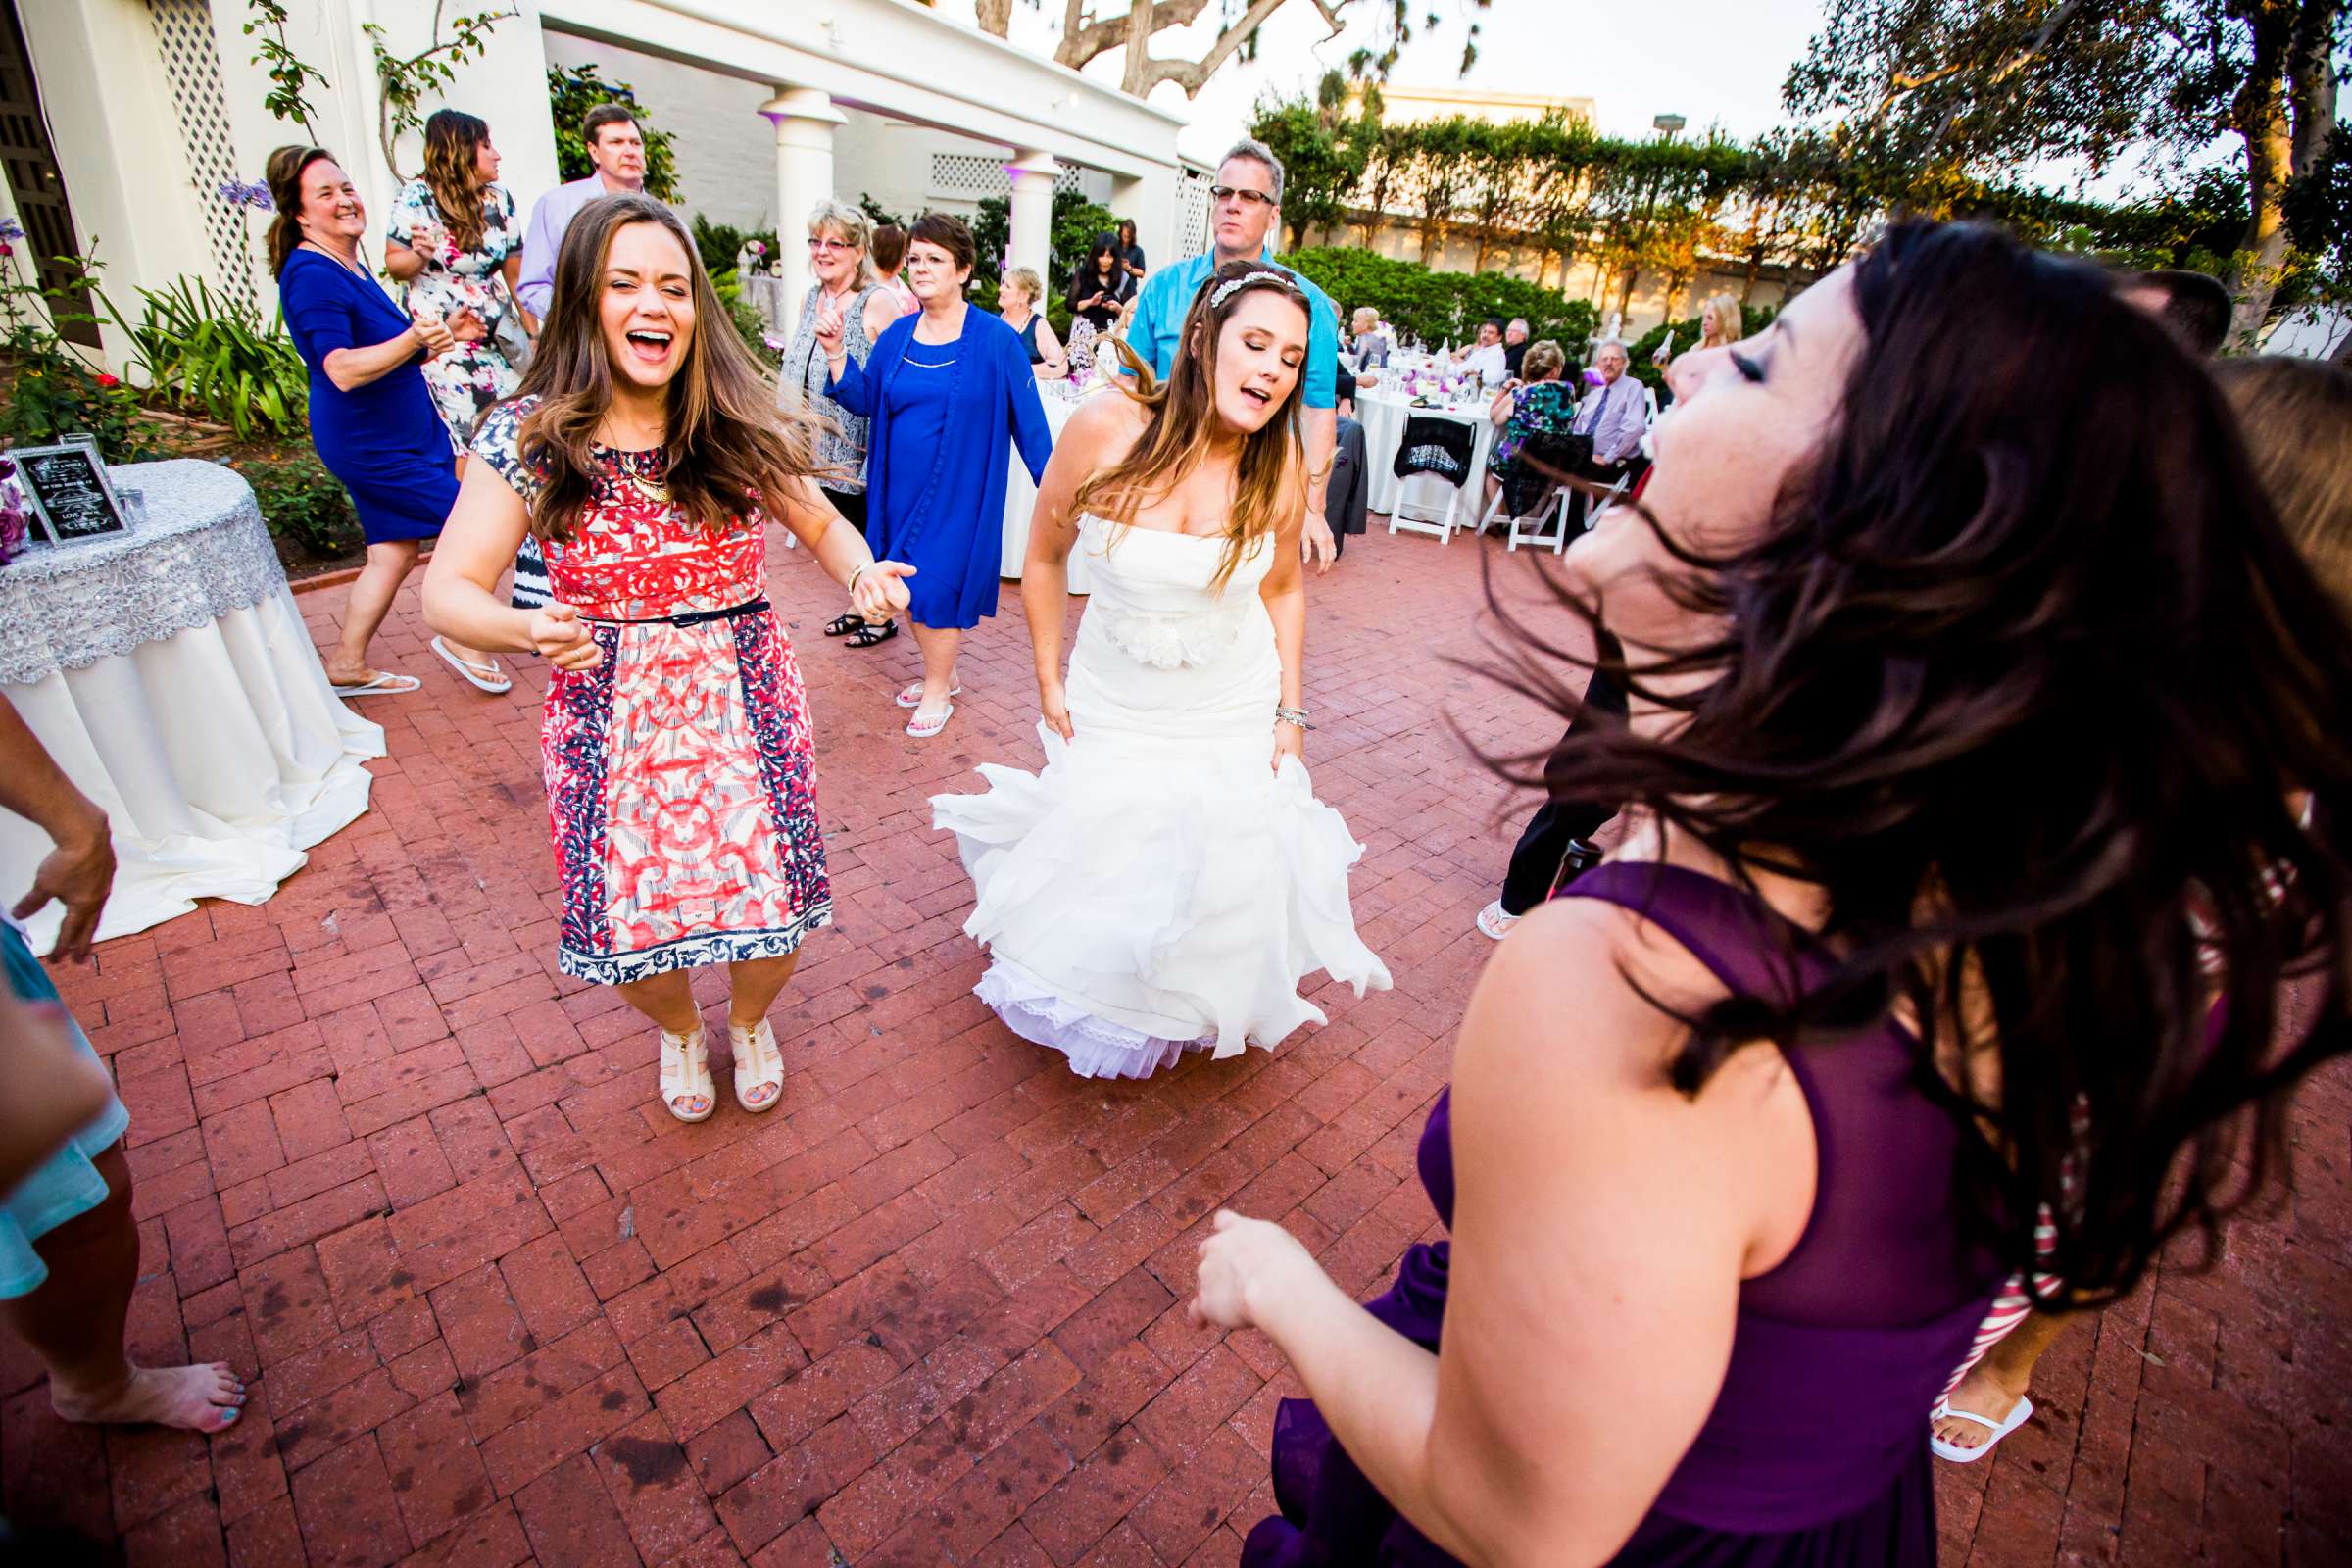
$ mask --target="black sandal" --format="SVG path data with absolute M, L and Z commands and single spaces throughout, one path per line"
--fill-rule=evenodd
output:
M 856 612 L 849 612 L 837 617 L 823 628 L 823 635 L 836 638 L 852 635 L 866 624 L 864 618 Z
M 899 631 L 895 620 L 882 623 L 878 626 L 861 621 L 858 629 L 848 638 L 848 646 L 860 649 L 871 648 L 896 636 Z

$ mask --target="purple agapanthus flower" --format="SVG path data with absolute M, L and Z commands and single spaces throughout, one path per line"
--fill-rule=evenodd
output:
M 218 186 L 218 192 L 221 199 L 230 205 L 251 208 L 262 211 L 273 211 L 273 205 L 267 184 L 263 182 L 248 183 L 233 180 L 223 182 Z
M 25 238 L 25 232 L 17 219 L 12 216 L 0 216 L 0 241 L 15 241 Z
M 789 346 L 788 340 L 779 337 L 772 333 L 762 333 L 762 340 L 769 351 L 781 355 Z

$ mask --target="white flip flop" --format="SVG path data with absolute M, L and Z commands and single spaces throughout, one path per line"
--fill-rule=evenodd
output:
M 933 738 L 943 731 L 956 710 L 954 703 L 950 702 L 933 719 L 925 719 L 918 710 L 909 720 L 906 728 L 906 734 L 911 738 L 922 739 Z
M 923 683 L 918 680 L 902 688 L 895 696 L 896 705 L 903 709 L 915 709 L 920 707 Z M 962 689 L 959 681 L 951 686 L 950 699 L 960 696 Z
M 348 700 L 353 698 L 412 693 L 420 689 L 420 682 L 414 677 L 386 672 L 378 672 L 367 681 L 356 684 L 330 684 L 330 688 L 338 698 Z
M 512 689 L 512 681 L 493 660 L 487 666 L 472 663 L 455 654 L 440 635 L 430 640 L 430 649 L 464 679 L 480 691 L 492 695 L 504 695 Z
M 2006 1421 L 1996 1422 L 1980 1414 L 1944 1405 L 1931 1415 L 1931 1422 L 1949 1416 L 1985 1427 L 1992 1434 L 1984 1444 L 1973 1447 L 1961 1447 L 1931 1434 L 1931 1447 L 1937 1456 L 1954 1463 L 1972 1463 L 1988 1455 L 2000 1442 L 2031 1419 L 2034 1408 L 2030 1396 L 2022 1396 Z

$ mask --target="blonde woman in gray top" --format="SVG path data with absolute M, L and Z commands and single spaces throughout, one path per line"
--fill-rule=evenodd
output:
M 825 395 L 827 359 L 814 334 L 815 323 L 829 304 L 840 312 L 846 353 L 862 367 L 876 337 L 901 314 L 895 297 L 876 275 L 871 259 L 872 226 L 863 212 L 829 199 L 813 207 L 807 221 L 808 254 L 813 280 L 802 303 L 796 331 L 784 354 L 778 388 L 779 407 L 810 407 L 833 427 L 818 438 L 818 456 L 828 469 L 818 480 L 827 500 L 850 521 L 864 531 L 866 520 L 864 466 L 869 420 L 846 411 Z M 870 648 L 897 635 L 896 620 L 873 625 L 855 612 L 846 612 L 824 626 L 825 636 L 848 638 L 851 647 Z

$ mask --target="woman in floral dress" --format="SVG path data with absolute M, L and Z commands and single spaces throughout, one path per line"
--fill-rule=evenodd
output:
M 502 161 L 483 120 L 445 108 L 428 118 L 424 131 L 424 175 L 404 185 L 393 204 L 386 231 L 386 271 L 406 285 L 403 302 L 415 317 L 445 319 L 467 308 L 485 324 L 483 336 L 424 364 L 424 374 L 437 411 L 450 430 L 463 473 L 466 449 L 480 418 L 491 407 L 514 394 L 535 324 L 513 293 L 520 271 L 523 235 L 513 195 L 495 182 Z M 517 558 L 514 604 L 527 607 L 543 600 L 544 567 L 535 541 L 527 541 Z M 505 678 L 459 659 L 438 639 L 433 649 L 465 678 L 485 690 L 507 690 Z
M 1576 407 L 1572 388 L 1562 378 L 1566 361 L 1558 343 L 1545 339 L 1530 346 L 1523 360 L 1526 382 L 1512 384 L 1497 395 L 1491 406 L 1491 420 L 1499 427 L 1489 462 L 1485 495 L 1490 502 L 1510 480 L 1522 448 L 1534 436 L 1568 432 L 1573 428 Z
M 861 537 L 817 493 L 816 417 L 777 410 L 761 369 L 737 338 L 682 225 L 663 204 L 634 194 L 590 202 L 565 231 L 540 346 L 517 397 L 493 409 L 473 440 L 471 463 L 425 585 L 425 619 L 438 630 L 487 648 L 538 652 L 554 663 L 542 726 L 543 764 L 562 889 L 560 970 L 617 988 L 661 1028 L 661 1098 L 676 1118 L 700 1122 L 716 1103 L 689 968 L 723 961 L 730 969 L 729 1020 L 736 1099 L 747 1111 L 766 1111 L 782 1099 L 783 1061 L 764 1014 L 791 974 L 803 938 L 831 919 L 831 898 L 812 787 L 810 718 L 791 647 L 765 596 L 765 522 L 786 523 L 869 620 L 906 606 L 905 566 L 874 562 Z M 525 533 L 543 541 L 554 601 L 532 612 L 499 604 L 495 584 Z

